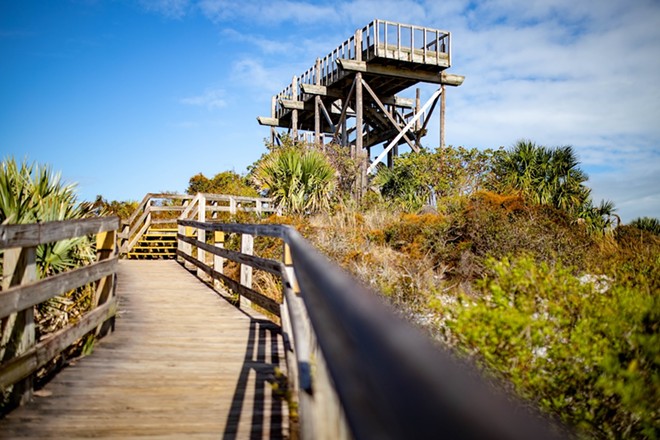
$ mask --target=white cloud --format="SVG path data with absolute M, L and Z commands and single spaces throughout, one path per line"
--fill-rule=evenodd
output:
M 207 109 L 212 110 L 223 108 L 227 105 L 226 101 L 224 98 L 225 94 L 224 90 L 220 89 L 208 89 L 202 94 L 197 96 L 185 98 L 181 99 L 180 102 L 187 105 L 200 106 L 206 107 Z
M 598 2 L 536 1 L 495 0 L 481 3 L 472 10 L 456 8 L 458 15 L 446 16 L 440 7 L 433 8 L 433 22 L 452 31 L 453 71 L 467 76 L 462 87 L 448 91 L 447 133 L 455 144 L 484 147 L 508 146 L 525 136 L 548 146 L 573 144 L 591 177 L 589 182 L 596 200 L 603 198 L 614 200 L 625 221 L 639 215 L 660 216 L 660 102 L 660 84 L 657 80 L 660 64 L 660 9 L 657 3 L 643 0 L 634 4 L 621 1 Z
M 294 1 L 289 0 L 234 2 L 226 0 L 201 0 L 194 3 L 197 10 L 218 26 L 232 25 L 221 32 L 224 37 L 252 46 L 232 62 L 230 81 L 245 87 L 242 92 L 268 109 L 270 96 L 284 88 L 291 78 L 312 66 L 315 58 L 322 57 L 352 35 L 353 31 L 378 18 L 445 29 L 452 32 L 452 72 L 467 75 L 462 87 L 448 90 L 447 124 L 448 144 L 483 147 L 509 146 L 519 138 L 528 138 L 549 146 L 570 144 L 575 147 L 590 175 L 595 198 L 614 199 L 625 219 L 636 213 L 660 217 L 660 133 L 660 83 L 660 6 L 656 0 L 583 0 L 486 0 L 475 2 L 460 0 L 350 0 L 335 2 Z M 224 94 L 209 98 L 205 95 L 187 99 L 185 103 L 215 107 L 224 105 Z M 155 1 L 160 11 L 184 11 L 191 6 L 185 0 Z M 430 135 L 425 145 L 433 146 L 438 141 Z M 437 131 L 437 121 L 432 121 L 429 129 Z

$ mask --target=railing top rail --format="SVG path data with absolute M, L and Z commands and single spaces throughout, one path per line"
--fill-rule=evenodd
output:
M 110 217 L 104 217 L 70 220 L 48 222 L 44 223 L 28 224 L 4 225 L 0 226 L 0 249 L 15 247 L 20 247 L 37 246 L 37 245 L 106 231 L 115 230 L 119 227 L 119 218 L 115 216 Z
M 376 19 L 355 32 L 363 35 L 360 44 L 360 51 L 357 50 L 355 39 L 355 34 L 348 38 L 320 60 L 319 64 L 322 70 L 327 69 L 324 76 L 321 73 L 320 84 L 327 85 L 327 76 L 333 74 L 337 68 L 337 58 L 345 58 L 353 60 L 357 59 L 357 54 L 374 47 L 386 40 L 386 35 L 388 27 L 394 27 L 423 32 L 431 32 L 439 35 L 439 39 L 447 38 L 451 33 L 448 31 L 429 27 L 400 23 L 386 20 Z M 276 96 L 281 99 L 299 99 L 302 95 L 301 84 L 314 84 L 316 80 L 315 76 L 310 73 L 316 67 L 312 67 L 298 77 L 297 90 L 293 90 L 292 85 L 288 85 L 279 93 Z M 398 40 L 402 47 L 408 49 L 413 49 L 413 40 Z M 370 29 L 374 29 L 375 38 L 371 40 L 365 37 L 370 34 Z M 386 32 L 379 36 L 378 28 L 382 26 Z
M 178 224 L 213 231 L 221 231 L 282 238 L 289 246 L 293 258 L 295 274 L 305 306 L 354 438 L 371 439 L 437 438 L 439 431 L 447 438 L 548 439 L 561 437 L 545 422 L 531 416 L 502 395 L 497 394 L 472 368 L 459 362 L 448 352 L 436 346 L 424 335 L 400 318 L 371 291 L 326 258 L 290 226 L 270 225 L 208 223 L 180 220 Z
M 284 225 L 254 224 L 230 223 L 215 223 L 201 222 L 190 220 L 179 220 L 178 223 L 183 226 L 187 226 L 202 229 L 206 231 L 222 231 L 230 233 L 236 233 L 247 234 L 257 236 L 280 238 L 285 239 L 294 229 L 288 226 Z

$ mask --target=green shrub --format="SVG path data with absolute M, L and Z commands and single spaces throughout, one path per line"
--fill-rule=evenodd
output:
M 656 235 L 660 235 L 660 220 L 656 218 L 648 217 L 640 217 L 631 221 L 630 225 L 635 227 L 641 230 L 647 231 Z
M 599 438 L 659 438 L 660 380 L 660 302 L 657 289 L 660 276 L 660 259 L 638 263 L 641 269 L 631 279 L 628 271 L 619 271 L 607 277 L 586 276 L 579 280 L 572 270 L 559 263 L 553 266 L 529 257 L 512 259 L 488 260 L 490 275 L 478 284 L 478 294 L 474 296 L 463 295 L 455 305 L 447 307 L 451 337 L 462 351 L 473 356 L 488 370 L 509 381 L 520 395 L 535 402 L 545 411 L 553 413 L 585 434 Z
M 316 212 L 329 208 L 336 187 L 335 172 L 327 157 L 320 150 L 308 149 L 297 146 L 291 146 L 272 150 L 258 161 L 251 170 L 250 178 L 254 184 L 271 197 L 278 208 L 294 214 Z

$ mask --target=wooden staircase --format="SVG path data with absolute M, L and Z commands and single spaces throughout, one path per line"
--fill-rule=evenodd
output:
M 177 243 L 177 229 L 154 228 L 150 227 L 146 233 L 142 235 L 140 239 L 134 247 L 126 254 L 126 258 L 131 259 L 172 259 L 176 257 Z

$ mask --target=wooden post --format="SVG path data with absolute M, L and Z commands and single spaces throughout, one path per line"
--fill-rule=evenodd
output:
M 252 267 L 246 264 L 241 264 L 240 269 L 240 281 L 241 285 L 251 289 L 252 287 Z M 241 234 L 241 253 L 248 255 L 253 255 L 253 243 L 254 237 L 249 234 Z M 252 303 L 243 297 L 241 297 L 240 302 L 242 306 L 248 306 Z
M 7 361 L 29 350 L 35 343 L 34 307 L 31 307 L 2 319 L 0 329 L 2 333 L 0 337 L 0 363 Z M 25 248 L 10 248 L 4 250 L 2 287 L 4 291 L 12 286 L 27 284 L 37 280 L 36 255 L 36 247 L 29 247 Z M 33 388 L 33 378 L 31 376 L 14 384 L 10 392 L 9 400 L 10 407 L 17 406 L 25 403 L 32 398 Z
M 420 88 L 417 88 L 416 91 L 415 110 L 415 114 L 417 114 L 420 112 L 421 104 L 421 92 Z M 422 118 L 420 117 L 417 121 L 415 125 L 415 131 L 418 133 L 422 125 Z
M 445 117 L 446 105 L 445 88 L 445 84 L 441 85 L 440 104 L 440 147 L 443 148 L 445 147 Z
M 211 204 L 213 208 L 212 210 L 211 217 L 213 219 L 217 219 L 218 217 L 218 211 L 217 209 L 219 205 L 219 202 L 216 200 L 211 203 Z
M 230 196 L 229 203 L 229 207 L 230 215 L 235 215 L 237 211 L 237 206 L 235 198 L 231 197 Z
M 271 99 L 271 117 L 274 118 L 276 117 L 276 98 L 274 95 Z M 276 131 L 274 127 L 270 127 L 271 143 L 271 144 L 275 145 L 276 135 Z
M 213 238 L 214 242 L 214 246 L 218 248 L 224 248 L 225 238 L 225 233 L 222 231 L 214 231 Z M 224 263 L 225 259 L 222 257 L 214 254 L 213 263 L 213 267 L 216 272 L 223 274 L 224 272 Z M 220 288 L 221 284 L 220 281 L 214 279 L 213 283 L 215 288 Z
M 204 223 L 206 220 L 206 197 L 200 194 L 198 206 L 198 221 Z M 207 264 L 206 257 L 206 252 L 199 247 L 197 250 L 197 259 L 204 264 Z M 203 229 L 197 229 L 197 240 L 203 243 L 207 242 L 206 241 L 206 231 Z M 208 281 L 210 280 L 209 276 L 201 269 L 197 267 L 197 275 L 200 279 Z
M 120 242 L 120 248 L 121 252 L 128 252 L 125 248 L 126 244 L 129 242 L 130 238 L 129 233 L 130 235 L 130 223 L 126 222 L 122 224 L 122 238 Z
M 184 259 L 178 255 L 178 251 L 185 253 L 187 243 L 183 242 L 181 239 L 177 238 L 177 254 L 176 261 L 179 263 L 184 263 Z M 177 224 L 177 231 L 178 235 L 184 236 L 185 234 L 185 227 L 181 225 Z
M 188 256 L 192 258 L 192 245 L 186 242 L 182 242 L 180 246 L 183 253 Z M 193 237 L 195 231 L 192 227 L 186 226 L 183 229 L 183 235 L 187 237 Z M 189 270 L 193 270 L 196 269 L 196 266 L 184 259 L 184 267 Z
M 357 71 L 356 75 L 355 86 L 355 90 L 356 132 L 356 158 L 362 153 L 363 143 L 363 96 L 362 73 Z
M 298 137 L 298 110 L 293 108 L 291 119 L 293 141 L 297 143 Z M 292 80 L 292 100 L 297 101 L 297 95 L 298 81 L 295 75 Z
M 356 195 L 358 200 L 362 198 L 364 192 L 366 173 L 366 158 L 364 157 L 363 144 L 363 93 L 362 72 L 357 72 L 355 82 L 356 122 L 355 158 L 359 161 L 360 167 L 359 174 L 357 181 Z
M 293 261 L 290 248 L 288 244 L 284 242 L 283 247 L 283 259 L 284 267 L 288 279 L 291 283 L 291 288 L 294 293 L 299 294 L 300 292 L 300 288 L 296 279 L 294 270 Z
M 96 260 L 100 261 L 112 258 L 116 255 L 116 230 L 98 233 L 96 236 Z M 105 303 L 113 297 L 115 293 L 115 274 L 111 274 L 103 278 L 97 282 L 94 299 L 94 308 Z M 114 330 L 114 316 L 96 328 L 96 336 L 103 337 Z
M 314 141 L 317 146 L 321 146 L 321 125 L 320 116 L 321 98 L 318 94 L 314 99 L 315 104 L 314 107 L 315 111 L 314 115 L 315 137 Z M 320 58 L 317 58 L 315 65 L 315 84 L 320 86 Z
M 341 139 L 342 139 L 341 144 L 344 148 L 348 145 L 347 132 L 347 124 L 346 117 L 344 117 L 341 121 Z M 346 105 L 346 103 L 343 104 Z

